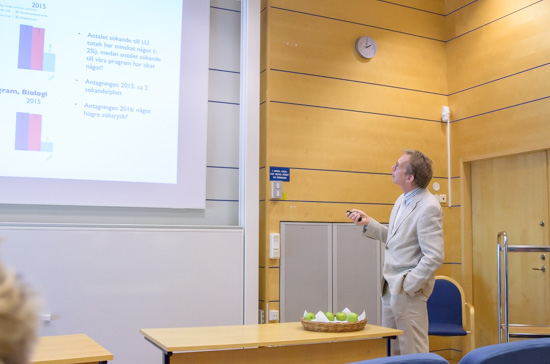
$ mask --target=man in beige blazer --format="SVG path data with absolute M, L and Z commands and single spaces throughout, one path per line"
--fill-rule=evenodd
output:
M 392 344 L 392 355 L 429 352 L 427 302 L 435 283 L 435 271 L 442 266 L 444 255 L 442 212 L 439 201 L 426 189 L 432 177 L 432 161 L 421 152 L 414 150 L 405 150 L 392 169 L 392 181 L 400 186 L 404 193 L 399 196 L 392 210 L 388 226 L 382 225 L 362 211 L 354 209 L 347 215 L 357 225 L 363 225 L 363 235 L 386 243 L 382 290 L 382 326 L 403 330 L 403 335 L 398 336 L 397 343 Z

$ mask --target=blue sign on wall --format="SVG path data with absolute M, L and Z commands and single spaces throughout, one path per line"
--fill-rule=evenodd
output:
M 277 167 L 270 167 L 270 181 L 286 181 L 286 182 L 290 181 L 290 170 L 289 168 Z

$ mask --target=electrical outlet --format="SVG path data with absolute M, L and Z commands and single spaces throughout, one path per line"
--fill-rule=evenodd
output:
M 258 317 L 259 324 L 264 324 L 265 322 L 265 313 L 263 309 L 260 309 L 259 312 L 259 319 Z
M 447 199 L 445 194 L 440 194 L 440 197 L 439 198 L 441 203 L 447 203 Z
M 277 310 L 269 310 L 269 321 L 274 321 L 279 320 L 279 311 Z

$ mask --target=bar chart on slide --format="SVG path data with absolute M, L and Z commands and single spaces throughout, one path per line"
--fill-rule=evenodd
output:
M 15 148 L 15 150 L 22 151 L 30 151 L 53 152 L 53 143 L 49 142 L 42 142 L 42 115 L 19 112 L 17 112 L 16 119 Z
M 55 53 L 44 53 L 45 29 L 21 24 L 19 32 L 19 44 L 18 67 L 20 69 L 34 70 L 50 72 L 55 72 Z

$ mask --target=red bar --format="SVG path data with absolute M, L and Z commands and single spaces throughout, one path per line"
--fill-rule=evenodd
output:
M 32 37 L 31 60 L 31 70 L 43 70 L 43 63 L 44 45 L 45 29 L 41 28 L 33 28 Z
M 42 115 L 36 114 L 30 114 L 29 119 L 29 123 L 28 146 L 28 151 L 40 151 L 41 147 L 41 129 Z

